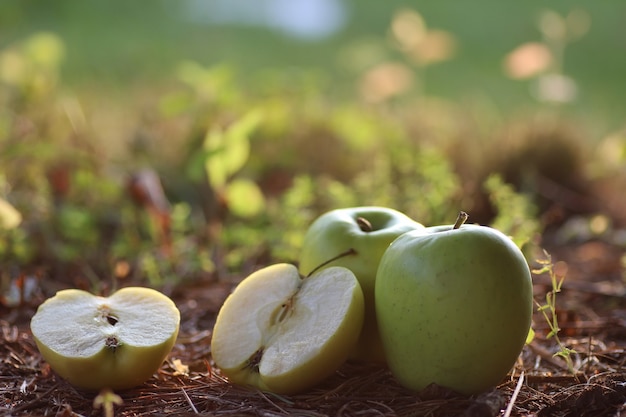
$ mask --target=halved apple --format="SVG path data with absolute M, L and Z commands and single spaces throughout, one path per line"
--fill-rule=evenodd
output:
M 40 305 L 30 324 L 33 335 L 39 351 L 55 372 L 76 387 L 91 390 L 108 388 L 116 390 L 130 388 L 141 384 L 147 380 L 157 371 L 172 348 L 178 335 L 180 314 L 173 301 L 159 291 L 141 287 L 128 287 L 119 290 L 107 298 L 94 295 L 85 291 L 74 289 L 63 290 Z
M 300 276 L 296 267 L 289 264 L 276 264 L 255 272 L 241 282 L 226 300 L 219 312 L 213 332 L 212 343 L 212 355 L 216 364 L 232 383 L 249 385 L 280 394 L 290 394 L 303 391 L 314 386 L 336 371 L 352 351 L 361 331 L 364 314 L 364 303 L 362 290 L 354 274 L 345 267 L 332 267 L 324 269 L 304 278 Z

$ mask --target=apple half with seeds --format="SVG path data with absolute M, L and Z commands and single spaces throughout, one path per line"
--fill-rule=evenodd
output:
M 231 382 L 254 387 L 279 394 L 293 394 L 313 387 L 335 372 L 354 348 L 360 334 L 364 316 L 364 298 L 359 282 L 351 271 L 343 267 L 331 267 L 318 271 L 307 277 L 302 277 L 294 265 L 284 263 L 269 266 L 255 272 L 242 281 L 224 303 L 218 315 L 212 336 L 212 355 L 216 364 Z
M 180 314 L 174 302 L 162 293 L 153 289 L 140 287 L 126 287 L 107 297 L 101 297 L 82 290 L 70 289 L 60 291 L 40 305 L 30 324 L 31 330 L 40 353 L 56 373 L 76 387 L 88 390 L 99 390 L 105 388 L 120 390 L 138 386 L 147 380 L 157 371 L 172 348 L 178 335 Z

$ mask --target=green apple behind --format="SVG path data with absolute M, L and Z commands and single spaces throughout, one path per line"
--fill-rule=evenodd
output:
M 336 209 L 322 215 L 315 220 L 306 232 L 301 252 L 299 268 L 302 275 L 307 275 L 324 263 L 351 249 L 356 253 L 342 257 L 324 266 L 342 266 L 351 270 L 356 276 L 363 291 L 365 303 L 365 317 L 363 329 L 352 359 L 377 362 L 385 362 L 385 357 L 377 326 L 374 301 L 375 280 L 379 262 L 384 253 L 394 239 L 407 232 L 418 229 L 424 229 L 424 226 L 398 211 L 390 208 L 373 206 Z
M 510 371 L 522 350 L 530 327 L 533 307 L 531 275 L 527 263 L 521 251 L 507 236 L 492 228 L 468 224 L 456 230 L 451 226 L 428 228 L 403 235 L 393 242 L 381 260 L 376 283 L 376 308 L 381 335 L 390 369 L 403 386 L 419 391 L 434 383 L 464 394 L 476 394 L 497 385 Z

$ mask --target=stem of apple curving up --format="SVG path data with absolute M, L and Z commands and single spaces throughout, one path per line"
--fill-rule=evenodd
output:
M 356 222 L 362 232 L 371 232 L 373 231 L 373 227 L 371 223 L 366 218 L 362 217 L 356 217 Z
M 319 265 L 306 275 L 306 277 L 310 277 L 312 275 L 316 272 L 332 262 L 344 257 L 358 254 L 356 250 L 352 248 L 351 248 L 335 256 Z
M 453 227 L 453 229 L 458 229 L 466 222 L 469 217 L 469 216 L 466 212 L 462 211 L 460 211 L 457 218 L 455 223 Z

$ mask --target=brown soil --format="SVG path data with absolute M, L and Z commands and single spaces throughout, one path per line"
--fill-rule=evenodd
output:
M 571 355 L 575 372 L 570 372 L 561 357 L 554 355 L 558 348 L 554 338 L 547 338 L 548 328 L 546 321 L 537 312 L 534 324 L 536 339 L 524 349 L 512 373 L 496 388 L 480 395 L 465 398 L 434 385 L 419 394 L 403 389 L 386 369 L 367 364 L 347 363 L 319 387 L 301 395 L 280 396 L 230 384 L 212 364 L 210 348 L 211 331 L 216 314 L 222 302 L 239 278 L 219 280 L 211 279 L 176 289 L 170 294 L 181 310 L 183 324 L 179 339 L 172 353 L 156 375 L 141 387 L 119 393 L 123 403 L 114 407 L 115 416 L 169 415 L 338 416 L 504 416 L 559 416 L 626 416 L 626 292 L 622 272 L 623 249 L 599 240 L 549 249 L 561 272 L 567 264 L 567 278 L 557 298 L 561 342 L 576 352 Z M 78 391 L 55 375 L 39 354 L 28 329 L 28 323 L 37 306 L 44 299 L 42 295 L 20 307 L 0 309 L 1 340 L 0 345 L 0 413 L 16 416 L 34 415 L 89 416 L 104 415 L 104 411 L 93 407 L 95 394 Z M 549 276 L 534 276 L 536 300 L 542 302 L 551 285 Z

